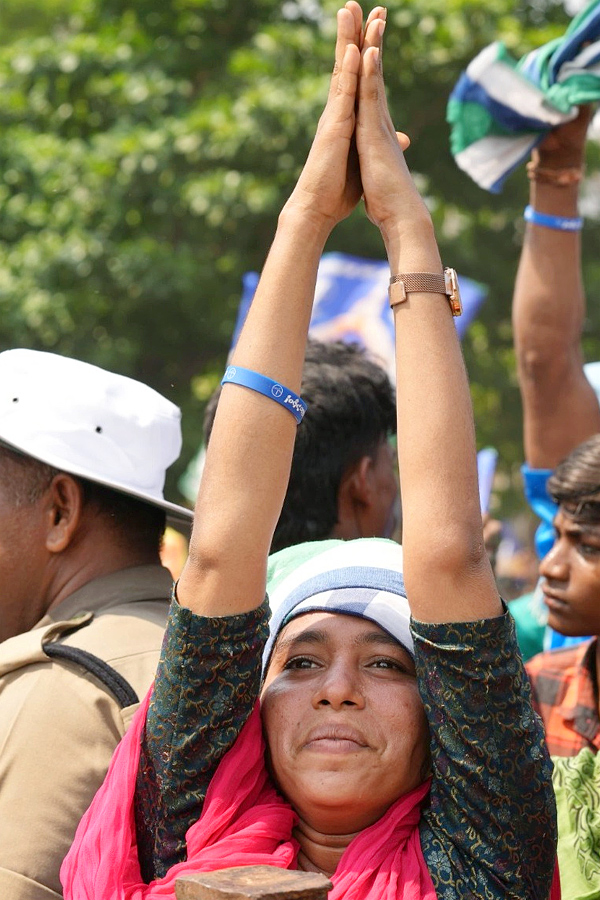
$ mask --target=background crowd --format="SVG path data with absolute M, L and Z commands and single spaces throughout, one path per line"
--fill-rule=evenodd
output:
M 393 865 L 419 868 L 419 899 L 499 889 L 498 896 L 548 897 L 554 869 L 549 779 L 521 665 L 502 683 L 503 654 L 486 656 L 478 673 L 487 689 L 500 682 L 520 724 L 532 792 L 528 826 L 517 780 L 504 767 L 496 788 L 474 761 L 466 806 L 503 791 L 524 840 L 518 865 L 509 831 L 496 848 L 465 849 L 463 829 L 436 812 L 441 771 L 453 805 L 458 754 L 438 728 L 436 688 L 427 681 L 420 642 L 444 645 L 444 627 L 453 627 L 455 645 L 476 657 L 484 639 L 512 654 L 512 635 L 487 630 L 487 622 L 513 621 L 554 765 L 562 896 L 571 900 L 600 897 L 600 785 L 596 763 L 600 740 L 600 650 L 600 408 L 593 369 L 583 366 L 600 342 L 594 320 L 594 235 L 582 246 L 582 211 L 594 215 L 593 107 L 585 103 L 538 141 L 529 162 L 498 200 L 482 199 L 455 169 L 445 182 L 446 155 L 412 176 L 425 201 L 421 213 L 394 154 L 388 166 L 408 203 L 395 227 L 418 236 L 398 253 L 390 236 L 381 175 L 370 153 L 386 130 L 387 110 L 369 104 L 365 47 L 382 41 L 384 13 L 372 13 L 370 38 L 343 37 L 357 4 L 348 3 L 338 34 L 336 79 L 349 65 L 339 46 L 360 47 L 356 120 L 365 122 L 360 165 L 369 217 L 381 229 L 392 270 L 440 258 L 427 228 L 438 226 L 440 252 L 489 286 L 489 300 L 464 340 L 479 446 L 493 442 L 500 457 L 491 511 L 504 516 L 528 504 L 543 524 L 525 548 L 542 559 L 522 580 L 527 592 L 504 618 L 485 563 L 463 550 L 472 533 L 474 497 L 467 460 L 464 478 L 439 449 L 442 435 L 474 448 L 461 384 L 443 398 L 440 359 L 447 353 L 447 377 L 463 371 L 450 351 L 427 344 L 422 373 L 432 371 L 429 402 L 439 441 L 406 412 L 423 389 L 406 365 L 394 391 L 384 370 L 359 346 L 309 341 L 300 383 L 298 350 L 309 318 L 293 320 L 278 362 L 270 332 L 283 313 L 274 299 L 290 269 L 289 222 L 306 241 L 306 277 L 299 275 L 298 302 L 310 299 L 310 283 L 326 241 L 312 240 L 316 215 L 336 220 L 338 245 L 369 255 L 365 213 L 336 215 L 296 204 L 326 144 L 332 93 L 305 169 L 279 223 L 275 247 L 232 362 L 239 367 L 264 360 L 275 378 L 299 392 L 308 407 L 294 443 L 276 420 L 266 427 L 253 400 L 220 402 L 214 364 L 226 348 L 234 296 L 227 284 L 267 243 L 269 213 L 298 171 L 286 145 L 292 133 L 277 115 L 270 124 L 253 80 L 270 79 L 278 28 L 257 24 L 250 11 L 229 23 L 239 39 L 223 84 L 248 76 L 247 90 L 227 107 L 226 94 L 207 88 L 207 103 L 186 86 L 186 53 L 175 55 L 165 32 L 170 13 L 133 11 L 108 3 L 100 12 L 92 3 L 69 10 L 52 37 L 37 38 L 14 10 L 11 27 L 21 38 L 6 47 L 5 208 L 0 224 L 4 264 L 6 349 L 0 356 L 0 567 L 3 609 L 0 621 L 0 786 L 0 883 L 13 898 L 62 897 L 58 868 L 155 671 L 168 611 L 170 576 L 182 574 L 145 734 L 145 705 L 117 756 L 113 773 L 87 815 L 61 877 L 68 898 L 121 897 L 138 886 L 127 859 L 105 876 L 99 857 L 120 858 L 101 823 L 121 820 L 120 803 L 132 803 L 143 882 L 165 877 L 186 858 L 182 834 L 198 820 L 212 823 L 207 791 L 220 757 L 245 738 L 254 694 L 246 694 L 258 677 L 265 554 L 312 541 L 382 537 L 402 542 L 413 619 L 411 639 L 375 615 L 353 613 L 383 624 L 413 658 L 432 737 L 431 809 L 420 819 L 420 852 Z M 200 711 L 219 668 L 205 670 L 196 700 L 193 674 L 182 701 L 173 695 L 196 617 L 249 616 L 251 641 L 224 630 L 202 638 L 230 662 L 234 690 L 231 723 Z M 149 99 L 153 51 L 174 67 L 154 111 L 161 118 L 162 136 L 128 108 L 129 132 L 119 116 L 102 133 L 100 74 L 93 60 L 105 38 L 105 113 L 120 64 L 135 67 L 141 107 Z M 186 454 L 174 399 L 189 414 L 205 404 L 203 437 L 208 453 L 188 562 L 186 555 L 191 510 L 171 501 Z M 319 6 L 284 3 L 277 27 L 285 30 L 288 55 L 328 36 L 327 15 Z M 371 886 L 349 888 L 345 869 L 315 861 L 313 819 L 300 804 L 299 866 L 334 876 L 334 897 L 370 897 Z M 426 161 L 428 122 L 412 107 L 437 69 L 433 45 L 418 88 L 402 82 L 401 122 Z M 277 163 L 276 190 L 266 176 L 222 165 L 227 151 L 252 160 L 252 119 L 262 116 L 263 156 L 271 135 Z M 425 566 L 425 510 L 432 516 L 436 532 L 456 520 L 452 570 L 442 559 Z M 518 41 L 550 37 L 564 13 L 529 7 L 510 20 L 520 26 Z M 49 137 L 41 122 L 54 91 L 81 91 L 87 101 L 52 103 L 62 122 Z M 387 68 L 398 32 L 415 24 L 392 5 L 387 13 Z M 193 30 L 219 30 L 216 20 L 190 13 L 184 43 L 190 54 L 200 49 Z M 494 564 L 502 530 L 478 504 L 488 556 Z M 510 715 L 492 740 L 493 714 L 488 737 L 506 763 L 514 739 Z M 435 320 L 402 309 L 395 319 L 427 335 Z M 219 156 L 229 116 L 248 133 Z M 436 35 L 441 23 L 420 7 L 416 33 Z M 210 760 L 188 750 L 205 732 L 214 735 Z M 216 272 L 223 284 L 213 311 L 203 298 Z M 445 583 L 446 620 L 432 605 L 432 590 Z M 274 762 L 275 778 L 297 814 L 297 798 Z M 417 346 L 398 329 L 397 362 Z M 528 203 L 524 225 L 510 212 L 513 195 Z M 77 357 L 137 375 L 135 381 L 77 361 Z M 50 165 L 62 142 L 69 150 L 52 182 Z M 117 315 L 109 294 L 119 282 L 127 301 Z M 418 449 L 440 473 L 426 485 Z M 100 192 L 110 166 L 101 154 L 112 155 L 114 191 Z M 474 732 L 465 741 L 463 765 L 483 738 Z M 146 68 L 132 63 L 146 29 Z M 241 520 L 252 537 L 236 540 L 236 560 L 229 548 Z M 293 605 L 272 634 L 271 642 L 290 626 Z M 133 203 L 113 221 L 123 189 Z M 497 251 L 488 255 L 478 236 L 481 226 Z M 316 85 L 298 80 L 295 91 L 304 99 Z M 392 99 L 401 63 L 386 82 Z M 88 70 L 89 83 L 75 83 L 74 73 Z M 181 192 L 172 207 L 160 192 Z M 141 757 L 126 757 L 139 736 Z M 458 598 L 474 596 L 471 616 Z M 168 154 L 186 158 L 178 172 Z M 47 770 L 37 749 L 47 743 Z M 510 30 L 500 14 L 496 32 Z M 477 619 L 472 636 L 460 628 Z M 501 823 L 489 812 L 490 833 Z M 197 441 L 197 421 L 185 439 Z M 190 350 L 199 327 L 203 343 Z M 166 112 L 174 91 L 179 105 Z M 559 897 L 556 871 L 551 896 Z

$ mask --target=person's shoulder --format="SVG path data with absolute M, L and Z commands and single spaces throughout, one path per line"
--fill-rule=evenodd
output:
M 148 600 L 115 605 L 95 613 L 83 612 L 70 620 L 55 622 L 14 637 L 0 644 L 0 707 L 8 720 L 26 703 L 40 711 L 46 701 L 50 710 L 62 709 L 64 697 L 70 697 L 70 709 L 102 705 L 109 718 L 121 718 L 120 710 L 131 706 L 146 693 L 152 682 L 159 659 L 169 605 L 168 600 Z M 68 703 L 63 714 L 70 718 Z M 115 684 L 122 689 L 115 694 Z
M 90 610 L 93 614 L 85 626 L 61 637 L 61 643 L 94 654 L 109 664 L 142 653 L 160 650 L 169 609 L 172 581 L 169 573 L 160 565 L 146 565 L 117 571 L 104 578 L 100 578 L 89 582 L 77 596 L 77 607 L 79 612 Z
M 125 600 L 117 605 L 95 611 L 87 625 L 62 637 L 61 642 L 96 654 L 108 662 L 132 654 L 160 648 L 166 624 L 170 602 L 168 598 L 130 602 Z
M 0 896 L 21 897 L 59 897 L 58 869 L 72 841 L 79 820 L 102 782 L 116 746 L 123 735 L 137 704 L 124 708 L 115 695 L 91 673 L 70 660 L 49 657 L 43 648 L 48 645 L 44 638 L 57 637 L 73 623 L 61 622 L 11 638 L 12 647 L 2 648 L 5 666 L 0 679 L 0 785 Z M 51 640 L 52 647 L 60 646 L 60 642 Z
M 550 677 L 555 676 L 564 677 L 581 666 L 592 645 L 596 645 L 599 638 L 595 637 L 590 640 L 577 645 L 546 651 L 533 656 L 526 664 L 527 673 L 532 681 L 544 677 Z
M 83 612 L 68 620 L 49 623 L 42 627 L 37 627 L 7 639 L 0 644 L 0 691 L 7 678 L 11 679 L 31 668 L 42 671 L 49 660 L 44 648 L 49 643 L 63 636 L 88 624 L 93 619 L 93 614 L 89 612 Z
M 120 707 L 103 684 L 79 666 L 67 660 L 53 659 L 45 653 L 44 633 L 49 629 L 36 629 L 11 640 L 16 646 L 0 648 L 3 652 L 0 661 L 0 744 L 5 750 L 8 742 L 27 742 L 31 736 L 62 730 L 66 732 L 76 731 L 89 727 L 88 714 L 111 722 L 110 731 L 116 726 L 123 732 Z M 54 628 L 52 633 L 60 636 L 60 626 L 67 623 L 59 623 L 58 629 Z M 100 702 L 104 696 L 108 703 Z
M 119 674 L 131 687 L 139 699 L 143 697 L 151 684 L 158 664 L 169 608 L 169 601 L 165 599 L 128 602 L 97 612 L 85 627 L 67 635 L 59 641 L 62 645 L 97 658 Z

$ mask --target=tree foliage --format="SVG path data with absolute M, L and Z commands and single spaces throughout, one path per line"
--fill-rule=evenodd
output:
M 223 368 L 239 299 L 242 273 L 262 266 L 282 206 L 304 161 L 327 90 L 336 7 L 332 0 L 7 0 L 0 40 L 0 347 L 25 346 L 62 352 L 138 377 L 172 398 L 184 409 L 185 463 L 199 444 L 202 406 Z M 445 261 L 490 286 L 489 300 L 465 341 L 480 443 L 496 445 L 509 477 L 521 461 L 520 408 L 515 378 L 510 322 L 510 300 L 518 256 L 526 189 L 523 173 L 515 174 L 500 198 L 485 194 L 460 173 L 449 154 L 445 109 L 448 94 L 465 65 L 485 44 L 499 38 L 517 55 L 561 33 L 567 24 L 563 7 L 550 2 L 516 3 L 512 0 L 390 0 L 384 64 L 394 120 L 413 140 L 408 159 L 433 213 Z M 380 239 L 360 208 L 335 231 L 327 248 L 375 258 L 384 256 Z M 593 223 L 585 235 L 586 259 L 598 259 L 599 230 Z M 590 296 L 600 282 L 599 264 L 591 262 L 585 269 Z M 595 318 L 587 339 L 592 356 L 600 358 Z

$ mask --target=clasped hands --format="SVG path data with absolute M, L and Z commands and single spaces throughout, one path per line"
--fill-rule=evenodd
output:
M 403 152 L 410 142 L 407 136 L 394 130 L 387 105 L 381 55 L 387 10 L 376 6 L 369 15 L 363 28 L 362 10 L 356 0 L 350 0 L 338 11 L 335 62 L 327 101 L 305 166 L 285 209 L 300 209 L 328 234 L 336 224 L 349 215 L 363 196 L 368 217 L 381 231 L 386 244 L 429 220 L 429 215 L 406 166 Z

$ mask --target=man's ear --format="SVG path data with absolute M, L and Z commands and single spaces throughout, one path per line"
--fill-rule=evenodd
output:
M 46 547 L 50 553 L 59 553 L 64 551 L 71 543 L 76 530 L 81 520 L 84 500 L 82 486 L 76 479 L 66 473 L 59 473 L 52 480 L 47 496 L 47 505 L 46 514 L 47 518 Z
M 349 468 L 342 478 L 342 486 L 346 481 L 348 494 L 353 503 L 358 506 L 367 506 L 372 503 L 374 487 L 372 478 L 374 462 L 373 458 L 365 455 Z
M 373 501 L 373 492 L 374 488 L 372 479 L 373 459 L 368 456 L 363 456 L 355 463 L 348 467 L 343 476 L 340 483 L 337 500 L 338 512 L 338 520 L 333 536 L 345 539 L 350 539 L 362 536 L 361 523 L 363 513 L 370 507 Z

